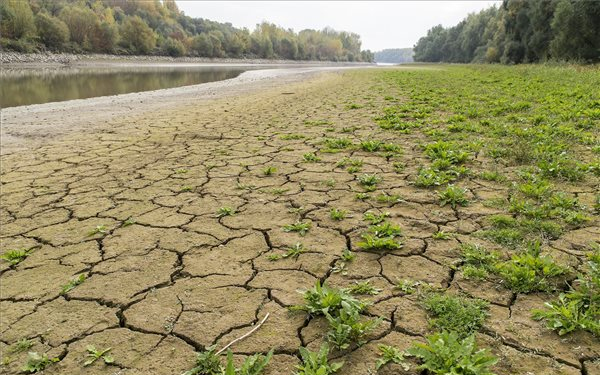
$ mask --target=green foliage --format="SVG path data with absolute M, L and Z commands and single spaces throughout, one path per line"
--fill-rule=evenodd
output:
M 445 232 L 446 231 L 441 230 L 436 232 L 432 235 L 433 240 L 434 239 L 439 240 L 449 240 L 453 238 L 453 234 Z
M 266 356 L 262 354 L 256 354 L 245 358 L 240 368 L 236 368 L 234 364 L 233 354 L 229 349 L 227 352 L 225 368 L 221 363 L 220 358 L 215 352 L 217 346 L 213 345 L 205 351 L 198 354 L 196 361 L 196 366 L 192 369 L 185 372 L 181 375 L 260 375 L 264 370 L 271 359 L 273 354 L 273 349 Z
M 495 271 L 504 281 L 507 287 L 516 292 L 521 293 L 526 293 L 538 291 L 549 291 L 555 288 L 552 282 L 553 278 L 562 275 L 566 273 L 566 269 L 554 263 L 553 259 L 549 256 L 540 256 L 540 249 L 539 244 L 532 243 L 528 247 L 527 251 L 512 256 L 510 260 L 496 264 Z
M 462 340 L 455 332 L 444 332 L 446 331 L 427 336 L 427 343 L 414 343 L 412 347 L 407 350 L 408 354 L 421 359 L 423 363 L 418 367 L 427 371 L 432 374 L 489 375 L 494 375 L 489 368 L 497 362 L 497 359 L 491 355 L 484 349 L 478 350 L 473 335 Z
M 311 152 L 309 153 L 305 153 L 303 156 L 303 161 L 309 163 L 315 163 L 321 161 L 321 160 L 315 153 Z
M 286 232 L 296 232 L 302 236 L 303 236 L 308 232 L 312 225 L 311 222 L 296 221 L 298 222 L 292 224 L 284 225 L 283 230 Z
M 391 362 L 401 365 L 405 371 L 409 371 L 409 366 L 405 362 L 405 353 L 396 348 L 392 346 L 384 345 L 380 345 L 378 346 L 380 358 L 376 361 L 376 370 L 378 370 L 382 367 Z
M 365 212 L 363 216 L 364 220 L 374 225 L 379 224 L 383 222 L 390 216 L 390 212 L 384 212 L 380 214 L 376 214 L 372 212 L 368 211 L 366 212 Z
M 363 175 L 358 177 L 357 179 L 360 185 L 364 187 L 366 191 L 371 191 L 375 189 L 376 185 L 382 180 L 381 177 L 380 177 L 375 174 L 365 174 Z
M 545 309 L 541 310 L 535 310 L 533 315 L 534 319 L 546 321 L 548 328 L 557 331 L 560 336 L 578 330 L 584 330 L 590 332 L 600 338 L 600 249 L 598 249 L 588 255 L 587 272 L 580 273 L 570 289 L 565 293 L 561 293 L 556 301 L 545 303 Z
M 383 146 L 383 142 L 375 140 L 365 140 L 367 141 L 362 141 L 360 144 L 360 148 L 364 151 L 370 152 L 374 152 L 379 151 L 382 147 Z
M 345 301 L 341 301 L 341 308 L 334 317 L 328 313 L 325 314 L 330 326 L 330 329 L 327 335 L 328 340 L 340 350 L 344 350 L 348 348 L 352 342 L 356 342 L 359 346 L 363 344 L 363 337 L 378 326 L 382 320 L 381 318 L 375 319 L 361 319 L 360 310 Z
M 105 364 L 111 364 L 114 362 L 114 358 L 108 353 L 113 349 L 109 347 L 103 350 L 97 350 L 94 345 L 87 345 L 86 349 L 88 353 L 86 356 L 87 360 L 84 363 L 84 367 L 90 366 L 99 359 L 102 359 Z
M 468 202 L 467 198 L 465 196 L 467 190 L 451 185 L 449 185 L 446 189 L 439 194 L 440 202 L 441 207 L 448 204 L 454 209 L 458 206 L 466 206 Z
M 89 238 L 90 237 L 98 234 L 103 235 L 107 234 L 108 232 L 108 230 L 106 226 L 104 225 L 98 225 L 88 233 Z
M 373 222 L 377 221 L 379 222 L 379 224 L 375 224 L 369 227 L 368 233 L 365 233 L 361 236 L 362 240 L 356 244 L 362 249 L 369 251 L 383 251 L 400 249 L 403 245 L 395 240 L 396 238 L 402 235 L 402 231 L 399 226 L 386 221 L 379 221 L 379 217 L 375 216 L 371 216 L 367 219 Z
M 378 294 L 383 290 L 376 288 L 370 284 L 370 281 L 365 281 L 363 282 L 354 282 L 354 284 L 348 288 L 347 287 L 347 291 L 351 294 L 366 295 L 376 295 Z
M 312 352 L 303 347 L 298 348 L 302 359 L 302 363 L 296 367 L 298 371 L 294 375 L 328 375 L 336 373 L 343 365 L 343 362 L 337 362 L 329 363 L 328 359 L 329 349 L 328 345 L 324 342 L 318 352 Z
M 328 138 L 324 140 L 324 142 L 325 146 L 329 149 L 336 150 L 346 149 L 352 145 L 352 141 L 350 139 L 344 138 Z
M 464 338 L 478 331 L 482 326 L 487 316 L 488 302 L 482 300 L 444 294 L 430 293 L 423 302 L 424 307 L 434 319 L 429 323 L 434 327 L 440 330 L 454 333 L 460 338 Z
M 216 215 L 217 218 L 221 218 L 227 216 L 231 216 L 235 214 L 236 212 L 233 208 L 226 206 L 218 209 Z
M 396 284 L 395 289 L 399 290 L 405 294 L 413 294 L 417 291 L 417 287 L 421 284 L 419 281 L 409 280 L 410 279 L 405 279 L 403 280 L 399 280 Z
M 9 351 L 11 354 L 15 354 L 23 352 L 28 350 L 35 344 L 29 340 L 25 338 L 21 338 L 17 343 L 10 347 Z
M 27 360 L 25 364 L 22 369 L 23 372 L 30 373 L 35 373 L 43 371 L 47 367 L 51 364 L 59 361 L 59 358 L 49 358 L 46 353 L 40 354 L 36 352 L 29 352 L 28 355 Z
M 321 286 L 321 282 L 317 281 L 314 288 L 310 289 L 303 293 L 305 304 L 301 306 L 294 306 L 292 310 L 301 310 L 313 315 L 324 315 L 328 314 L 333 316 L 337 315 L 338 311 L 342 309 L 342 301 L 351 308 L 362 312 L 367 306 L 367 304 L 353 297 L 344 290 L 330 288 L 325 285 Z
M 348 214 L 349 213 L 345 210 L 342 210 L 334 208 L 333 207 L 330 211 L 330 215 L 331 219 L 336 221 L 340 221 L 346 218 Z
M 262 171 L 263 175 L 266 176 L 270 176 L 277 172 L 277 168 L 276 168 L 272 166 L 266 166 Z
M 446 28 L 440 25 L 431 28 L 424 37 L 420 38 L 414 48 L 414 61 L 466 63 L 473 62 L 499 62 L 510 64 L 542 62 L 550 58 L 560 61 L 589 62 L 599 61 L 597 36 L 600 29 L 597 20 L 600 5 L 593 1 L 579 1 L 567 0 L 553 1 L 535 0 L 524 2 L 517 0 L 507 0 L 499 7 L 492 7 L 470 15 L 455 26 Z
M 68 26 L 60 19 L 44 12 L 39 12 L 35 18 L 35 22 L 39 36 L 44 45 L 50 49 L 55 50 L 61 50 L 70 37 Z
M 21 262 L 27 258 L 30 254 L 32 250 L 33 249 L 28 249 L 22 248 L 24 249 L 15 249 L 9 250 L 4 253 L 0 255 L 0 259 L 2 259 L 8 262 L 12 265 L 15 265 Z
M 81 284 L 86 280 L 86 275 L 84 274 L 80 274 L 77 278 L 70 280 L 67 284 L 62 286 L 61 293 L 59 294 L 63 295 L 67 293 L 75 288 Z
M 34 36 L 36 32 L 36 26 L 34 20 L 34 15 L 28 2 L 19 0 L 4 0 L 0 5 L 0 18 L 2 21 L 0 24 L 0 33 L 3 37 L 18 40 L 26 40 Z

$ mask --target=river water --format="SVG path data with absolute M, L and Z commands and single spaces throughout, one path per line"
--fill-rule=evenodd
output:
M 236 77 L 246 70 L 253 69 L 265 69 L 265 66 L 203 66 L 190 64 L 181 66 L 165 65 L 149 66 L 145 65 L 110 67 L 74 67 L 34 69 L 30 68 L 24 69 L 0 69 L 0 107 L 2 108 L 62 101 L 161 89 L 191 85 L 228 79 Z

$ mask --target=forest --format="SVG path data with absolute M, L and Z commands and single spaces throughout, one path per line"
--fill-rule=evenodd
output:
M 425 62 L 478 63 L 495 63 L 512 64 L 554 61 L 566 61 L 584 63 L 592 63 L 600 61 L 600 1 L 554 0 L 504 0 L 500 7 L 493 7 L 469 15 L 455 26 L 446 28 L 440 25 L 431 28 L 426 35 L 419 40 L 414 48 L 415 61 Z
M 334 61 L 373 61 L 373 55 L 369 50 L 361 50 L 361 42 L 359 34 L 326 28 L 322 30 L 304 30 L 297 32 L 266 22 L 257 25 L 253 31 L 237 28 L 229 23 L 220 23 L 205 19 L 189 17 L 179 10 L 174 0 L 0 0 L 0 46 L 5 50 L 28 53 L 49 51 L 75 53 L 100 53 L 124 55 L 143 55 L 192 56 L 218 58 L 251 58 Z
M 380 63 L 391 63 L 395 64 L 404 63 L 408 63 L 413 62 L 413 48 L 396 48 L 394 49 L 386 49 L 379 51 L 375 52 L 374 57 L 375 62 Z

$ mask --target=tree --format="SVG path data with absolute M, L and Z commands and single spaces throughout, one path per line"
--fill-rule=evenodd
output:
M 36 15 L 35 20 L 36 27 L 41 40 L 45 46 L 53 50 L 60 50 L 69 39 L 69 29 L 66 23 L 57 18 L 50 15 L 44 12 L 41 12 Z
M 28 2 L 19 0 L 3 0 L 0 4 L 0 31 L 3 37 L 17 40 L 20 39 L 27 39 L 33 37 L 36 33 L 36 29 L 33 12 Z
M 138 16 L 127 17 L 123 23 L 120 32 L 122 44 L 132 52 L 142 54 L 147 54 L 155 48 L 157 37 L 153 30 Z
M 208 57 L 213 57 L 213 46 L 212 42 L 210 38 L 205 32 L 194 37 L 191 44 L 192 46 L 191 50 L 193 51 L 195 55 L 199 56 Z
M 71 40 L 76 43 L 85 50 L 92 50 L 92 40 L 97 26 L 98 20 L 95 14 L 91 9 L 74 6 L 69 6 L 62 9 L 59 17 L 69 28 Z
M 186 51 L 185 47 L 181 41 L 171 38 L 167 38 L 161 47 L 162 53 L 174 57 L 179 57 L 185 55 Z

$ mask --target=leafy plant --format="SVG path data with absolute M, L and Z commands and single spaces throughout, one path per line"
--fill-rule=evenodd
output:
M 358 181 L 360 185 L 364 187 L 367 191 L 371 191 L 375 189 L 376 185 L 380 182 L 381 182 L 381 178 L 375 174 L 365 174 L 357 178 Z
M 59 294 L 63 295 L 67 293 L 75 288 L 86 280 L 86 275 L 84 274 L 80 274 L 77 278 L 70 280 L 66 285 L 62 286 L 61 293 Z
M 439 194 L 440 201 L 440 205 L 444 206 L 448 203 L 454 210 L 458 205 L 465 206 L 469 203 L 465 195 L 467 190 L 451 185 L 449 185 L 444 191 Z
M 227 216 L 231 216 L 235 214 L 236 213 L 234 209 L 230 207 L 225 206 L 218 209 L 216 215 L 217 218 L 221 218 Z
M 363 216 L 364 220 L 374 225 L 378 224 L 386 220 L 386 218 L 390 216 L 390 212 L 384 212 L 380 214 L 376 214 L 372 212 L 368 211 L 366 212 L 365 212 Z
M 343 362 L 334 362 L 330 364 L 328 359 L 329 347 L 326 343 L 323 343 L 318 352 L 312 352 L 303 347 L 298 348 L 302 359 L 302 363 L 296 367 L 298 371 L 294 375 L 328 375 L 333 374 L 339 370 L 343 366 Z
M 360 148 L 364 151 L 370 152 L 374 152 L 379 151 L 382 147 L 383 146 L 383 142 L 375 140 L 365 140 L 367 141 L 362 141 L 360 144 Z
M 268 364 L 271 359 L 273 354 L 273 350 L 270 351 L 266 356 L 261 354 L 255 354 L 251 356 L 245 358 L 240 368 L 235 368 L 233 358 L 232 352 L 228 349 L 226 361 L 227 362 L 225 370 L 224 375 L 258 375 L 262 373 Z
M 26 363 L 22 369 L 23 372 L 32 373 L 36 373 L 44 370 L 47 366 L 51 364 L 59 361 L 59 358 L 49 358 L 46 353 L 40 354 L 36 352 L 29 352 Z
M 129 217 L 123 222 L 122 226 L 125 227 L 130 226 L 134 224 L 136 224 L 137 221 L 133 217 Z
M 108 230 L 106 226 L 104 225 L 98 225 L 92 230 L 88 233 L 88 236 L 93 236 L 97 234 L 101 234 L 104 235 L 106 234 Z
M 355 196 L 356 199 L 362 201 L 366 200 L 370 198 L 370 195 L 368 193 L 360 192 L 358 193 L 356 193 Z
M 401 365 L 405 371 L 409 371 L 410 367 L 405 362 L 405 353 L 401 351 L 397 348 L 392 346 L 384 345 L 380 345 L 378 346 L 380 358 L 376 362 L 376 370 L 378 370 L 382 367 L 391 362 Z
M 497 358 L 489 354 L 487 350 L 483 349 L 478 350 L 473 335 L 462 340 L 455 332 L 443 332 L 434 334 L 427 338 L 427 343 L 414 343 L 412 347 L 407 350 L 407 353 L 422 360 L 422 364 L 417 368 L 426 370 L 432 374 L 489 375 L 494 375 L 489 368 L 497 362 Z
M 29 350 L 34 344 L 29 339 L 23 338 L 22 338 L 12 346 L 9 350 L 10 354 L 15 354 L 23 352 Z
M 321 161 L 321 159 L 313 152 L 308 152 L 310 153 L 305 153 L 303 156 L 303 161 L 309 163 L 315 163 Z
M 334 208 L 333 207 L 330 211 L 330 215 L 331 219 L 336 221 L 340 221 L 346 218 L 348 214 L 349 213 L 345 210 L 342 210 Z
M 183 375 L 221 375 L 224 373 L 224 369 L 217 354 L 215 354 L 216 349 L 216 345 L 208 347 L 206 351 L 197 354 L 196 362 L 196 366 L 192 369 L 182 374 Z
M 282 228 L 286 232 L 296 232 L 302 236 L 304 236 L 308 231 L 311 227 L 311 222 L 307 222 L 297 221 L 296 223 L 290 224 L 287 225 Z
M 578 330 L 582 330 L 590 332 L 600 338 L 600 249 L 596 251 L 588 255 L 588 260 L 587 264 L 588 272 L 579 274 L 576 281 L 566 293 L 561 293 L 556 301 L 545 303 L 545 309 L 534 310 L 533 314 L 533 318 L 537 320 L 545 320 L 548 328 L 557 331 L 560 336 Z
M 527 293 L 537 291 L 548 291 L 554 289 L 554 285 L 550 281 L 554 278 L 566 273 L 566 269 L 554 263 L 553 259 L 549 256 L 540 256 L 540 245 L 533 242 L 525 252 L 512 256 L 510 260 L 499 263 L 495 267 L 498 274 L 504 281 L 507 287 L 516 292 L 521 293 Z
M 377 251 L 388 250 L 390 251 L 399 249 L 403 246 L 392 237 L 387 237 L 381 238 L 371 234 L 364 234 L 361 241 L 356 244 L 362 249 L 365 250 L 373 250 Z
M 308 290 L 303 293 L 305 304 L 300 306 L 295 306 L 291 309 L 306 311 L 308 314 L 317 316 L 329 314 L 333 316 L 337 315 L 337 312 L 342 309 L 342 302 L 354 309 L 360 312 L 364 310 L 367 306 L 367 304 L 353 297 L 345 291 L 341 289 L 336 289 L 330 288 L 324 285 L 322 287 L 320 281 L 317 281 L 314 288 Z
M 441 330 L 452 332 L 457 334 L 459 338 L 464 338 L 478 331 L 483 324 L 487 316 L 488 302 L 483 300 L 435 293 L 431 293 L 424 298 L 423 305 L 426 311 L 434 318 L 430 323 L 432 326 Z
M 268 166 L 262 170 L 263 175 L 266 176 L 270 176 L 277 172 L 277 168 L 276 168 L 272 166 Z
M 109 347 L 103 350 L 97 350 L 94 345 L 87 345 L 86 349 L 88 353 L 86 356 L 87 360 L 84 363 L 84 367 L 90 366 L 96 361 L 101 358 L 105 364 L 111 364 L 114 362 L 114 358 L 108 353 L 113 349 Z
M 394 288 L 406 294 L 412 294 L 416 292 L 417 291 L 417 287 L 421 284 L 419 281 L 405 279 L 403 280 L 399 280 Z
M 15 265 L 21 262 L 27 258 L 30 254 L 32 250 L 33 249 L 27 249 L 23 248 L 21 249 L 17 249 L 9 250 L 0 256 L 0 259 L 3 259 L 7 261 L 12 265 Z
M 335 139 L 329 138 L 324 140 L 324 142 L 327 148 L 335 150 L 343 149 L 347 148 L 352 145 L 352 141 L 346 138 L 339 138 Z
M 453 235 L 442 230 L 435 232 L 432 236 L 433 239 L 440 240 L 449 240 L 453 238 Z
M 286 253 L 281 256 L 283 258 L 290 258 L 297 259 L 301 254 L 306 252 L 308 250 L 300 243 L 296 243 L 296 244 L 292 246 L 287 249 Z
M 376 288 L 370 284 L 370 281 L 366 280 L 368 281 L 360 282 L 354 282 L 354 284 L 348 288 L 347 289 L 350 294 L 359 295 L 376 295 L 378 294 L 383 290 L 381 289 Z
M 362 338 L 378 326 L 382 320 L 381 318 L 375 319 L 361 319 L 360 312 L 354 305 L 342 300 L 341 307 L 334 316 L 328 313 L 325 314 L 330 326 L 330 329 L 327 336 L 328 340 L 340 350 L 344 350 L 348 348 L 352 342 L 356 342 L 359 346 L 363 344 Z

